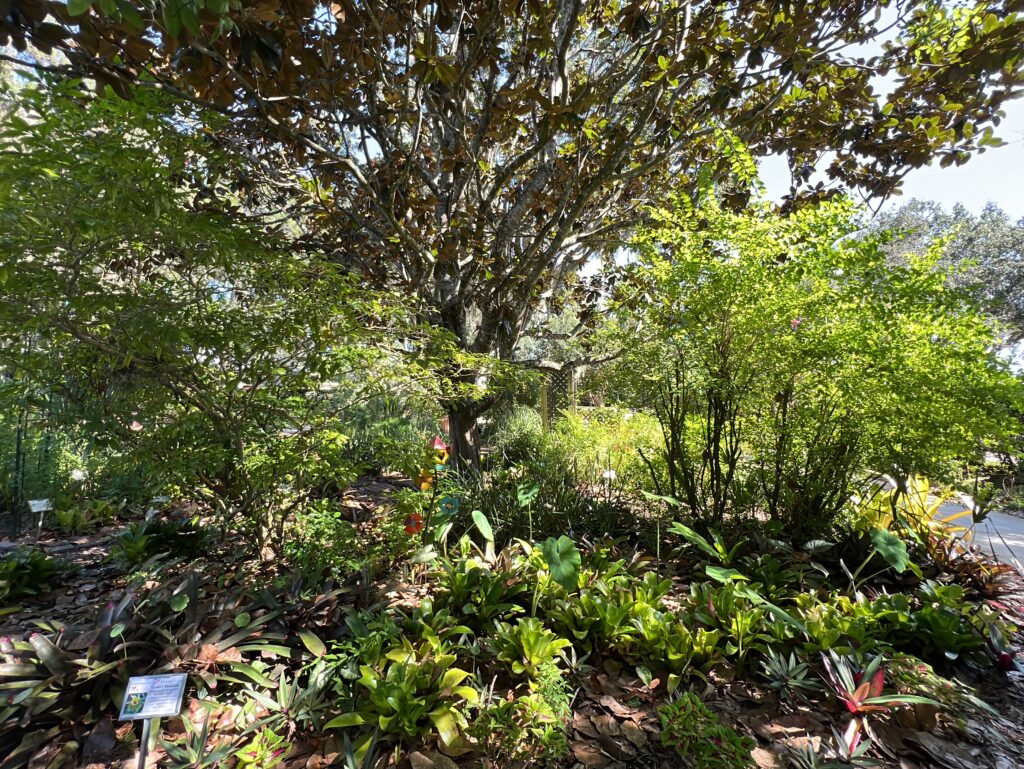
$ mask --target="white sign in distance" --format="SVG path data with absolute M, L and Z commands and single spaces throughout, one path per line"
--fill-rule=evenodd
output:
M 184 691 L 187 680 L 187 673 L 133 677 L 129 679 L 119 717 L 120 720 L 138 720 L 179 715 Z

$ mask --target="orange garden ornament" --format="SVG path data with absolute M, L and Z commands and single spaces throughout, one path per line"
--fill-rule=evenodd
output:
M 415 478 L 415 482 L 418 488 L 422 491 L 428 491 L 432 489 L 436 474 L 446 469 L 448 461 L 450 457 L 447 446 L 440 436 L 435 436 L 431 442 L 431 447 L 434 452 L 435 465 L 433 471 L 421 469 Z

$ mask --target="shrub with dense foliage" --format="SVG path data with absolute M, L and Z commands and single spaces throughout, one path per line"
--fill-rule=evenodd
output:
M 665 435 L 663 492 L 679 499 L 700 526 L 721 526 L 727 517 L 762 510 L 786 536 L 812 536 L 824 531 L 846 503 L 858 477 L 868 469 L 904 478 L 915 472 L 942 477 L 953 463 L 979 459 L 984 446 L 997 445 L 1012 434 L 1012 410 L 1021 403 L 1021 385 L 996 355 L 992 329 L 966 296 L 945 289 L 945 273 L 936 267 L 940 248 L 916 255 L 901 267 L 886 262 L 881 235 L 866 235 L 854 205 L 840 200 L 781 217 L 761 207 L 737 215 L 711 202 L 696 210 L 682 197 L 670 207 L 651 212 L 654 223 L 636 238 L 638 260 L 616 303 L 624 336 L 617 397 L 655 412 Z
M 5 118 L 3 147 L 19 161 L 0 166 L 0 366 L 22 387 L 6 387 L 10 398 L 43 401 L 52 423 L 65 419 L 99 443 L 115 446 L 145 467 L 156 487 L 197 490 L 252 535 L 251 543 L 281 545 L 284 516 L 312 490 L 339 489 L 352 477 L 342 414 L 403 375 L 397 305 L 353 282 L 343 269 L 304 247 L 273 214 L 274 197 L 256 189 L 241 197 L 248 180 L 244 168 L 201 135 L 174 129 L 180 124 L 194 125 L 202 116 L 155 93 L 140 93 L 134 101 L 91 99 L 72 83 L 23 89 Z

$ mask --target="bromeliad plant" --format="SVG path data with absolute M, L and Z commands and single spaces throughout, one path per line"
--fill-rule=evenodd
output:
M 825 673 L 823 678 L 833 693 L 851 715 L 851 720 L 838 743 L 845 747 L 847 753 L 854 756 L 860 755 L 859 749 L 865 722 L 868 715 L 886 713 L 895 706 L 914 703 L 936 705 L 936 701 L 923 696 L 907 694 L 884 695 L 885 683 L 885 673 L 882 656 L 876 656 L 862 669 L 852 659 L 842 657 L 833 651 L 822 655 Z
M 216 737 L 211 741 L 211 723 L 214 719 L 213 706 L 208 706 L 201 724 L 195 724 L 190 716 L 182 719 L 186 731 L 185 735 L 174 741 L 161 741 L 161 746 L 167 755 L 167 766 L 171 769 L 215 769 L 223 765 L 232 758 L 235 748 L 233 740 Z
M 570 641 L 557 635 L 543 626 L 540 619 L 532 618 L 520 618 L 514 626 L 504 623 L 497 623 L 493 644 L 497 659 L 507 665 L 513 674 L 525 676 L 532 685 L 539 679 L 541 671 L 545 665 L 549 665 L 564 657 L 564 650 L 572 646 Z
M 381 658 L 361 664 L 354 697 L 354 709 L 333 719 L 324 725 L 324 729 L 369 725 L 404 742 L 425 738 L 436 733 L 443 747 L 451 749 L 459 745 L 468 722 L 465 713 L 466 707 L 479 702 L 479 695 L 470 672 L 455 666 L 457 659 L 446 642 L 436 637 L 428 637 L 415 646 L 407 636 L 386 650 Z
M 803 701 L 807 701 L 807 694 L 820 691 L 821 685 L 814 679 L 809 677 L 810 671 L 809 663 L 796 657 L 795 652 L 791 652 L 788 657 L 772 648 L 768 648 L 766 657 L 762 662 L 763 672 L 768 681 L 770 687 L 780 694 L 789 697 L 794 697 Z
M 114 521 L 120 508 L 107 500 L 93 499 L 79 503 L 68 500 L 59 500 L 52 513 L 52 519 L 55 527 L 60 533 L 68 535 L 75 535 L 91 531 Z
M 32 596 L 49 589 L 65 568 L 62 562 L 48 556 L 39 548 L 20 546 L 0 557 L 0 617 L 9 607 L 9 602 L 23 597 Z

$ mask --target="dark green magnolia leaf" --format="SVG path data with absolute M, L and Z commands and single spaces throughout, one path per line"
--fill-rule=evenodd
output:
M 873 529 L 870 536 L 876 550 L 897 573 L 903 573 L 911 563 L 905 544 L 899 537 L 890 531 L 882 529 Z
M 71 16 L 79 16 L 88 12 L 91 7 L 91 0 L 68 0 L 67 6 L 68 12 Z
M 563 534 L 558 538 L 550 537 L 540 545 L 553 579 L 568 591 L 574 590 L 577 585 L 579 571 L 581 564 L 581 556 L 574 542 Z

